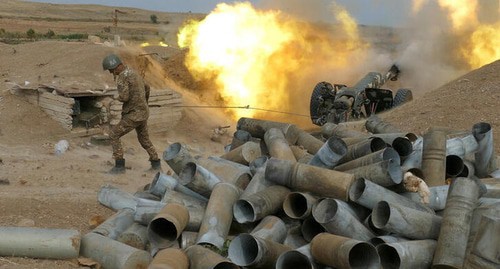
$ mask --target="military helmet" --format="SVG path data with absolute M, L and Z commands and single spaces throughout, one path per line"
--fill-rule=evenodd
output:
M 115 69 L 118 65 L 122 63 L 122 62 L 118 56 L 114 54 L 109 54 L 104 58 L 102 63 L 103 69 L 104 70 L 110 70 Z

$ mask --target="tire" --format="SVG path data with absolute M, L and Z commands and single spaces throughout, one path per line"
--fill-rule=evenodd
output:
M 331 83 L 325 82 L 324 81 L 319 83 L 315 86 L 311 96 L 310 103 L 310 115 L 311 119 L 314 124 L 318 124 L 318 119 L 322 116 L 323 116 L 320 112 L 320 108 L 322 104 L 325 97 L 331 96 L 331 99 L 335 97 L 331 95 L 335 93 L 335 91 Z
M 414 99 L 413 98 L 412 91 L 408 89 L 399 89 L 396 93 L 393 99 L 393 107 L 397 107 Z

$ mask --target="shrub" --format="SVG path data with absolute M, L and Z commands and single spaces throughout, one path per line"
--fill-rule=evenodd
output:
M 55 36 L 55 32 L 54 31 L 49 29 L 47 33 L 46 32 L 45 37 L 50 39 L 54 37 Z
M 35 38 L 36 34 L 36 32 L 31 28 L 28 30 L 27 30 L 26 34 L 28 38 Z
M 151 22 L 155 24 L 159 23 L 158 22 L 157 19 L 158 19 L 156 15 L 154 14 L 153 13 L 150 17 Z

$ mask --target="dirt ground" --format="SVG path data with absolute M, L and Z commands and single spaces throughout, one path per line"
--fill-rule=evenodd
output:
M 85 42 L 44 41 L 17 45 L 0 44 L 0 213 L 0 226 L 17 226 L 49 228 L 75 229 L 84 234 L 90 230 L 89 221 L 94 216 L 109 217 L 113 212 L 97 202 L 97 193 L 102 185 L 111 184 L 125 191 L 132 192 L 151 182 L 155 173 L 147 170 L 149 166 L 148 157 L 137 141 L 135 133 L 130 133 L 123 138 L 127 170 L 125 175 L 115 176 L 104 173 L 113 167 L 110 146 L 93 145 L 88 137 L 79 137 L 65 130 L 47 116 L 37 107 L 10 93 L 8 89 L 14 83 L 51 83 L 55 80 L 68 85 L 86 83 L 92 87 L 104 87 L 113 83 L 110 75 L 100 70 L 100 61 L 104 55 L 114 49 L 102 45 Z M 462 130 L 470 130 L 473 124 L 482 121 L 492 123 L 495 139 L 500 137 L 500 116 L 498 108 L 500 101 L 500 61 L 496 61 L 438 88 L 422 94 L 412 102 L 382 115 L 383 118 L 406 131 L 422 134 L 431 126 L 442 126 Z M 170 143 L 179 142 L 189 145 L 192 155 L 219 156 L 224 152 L 224 146 L 230 142 L 237 123 L 225 115 L 223 111 L 185 108 L 182 119 L 170 131 L 152 134 L 151 138 L 160 156 Z M 183 94 L 185 105 L 201 104 L 199 97 L 185 88 L 190 82 L 182 83 L 185 73 L 176 71 L 175 66 L 183 70 L 180 50 L 171 49 L 167 51 L 171 60 L 168 65 L 166 85 Z M 0 269 L 42 269 L 87 268 L 78 265 L 76 261 L 49 260 L 14 257 L 0 257 Z M 69 150 L 60 156 L 54 155 L 54 144 L 64 138 L 70 142 Z M 231 126 L 218 142 L 210 139 L 214 129 L 219 126 Z M 162 162 L 163 171 L 170 170 L 166 163 Z M 500 142 L 496 142 L 495 152 L 499 152 Z

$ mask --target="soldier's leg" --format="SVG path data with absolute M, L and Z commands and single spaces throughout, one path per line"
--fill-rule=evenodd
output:
M 126 119 L 121 119 L 119 123 L 116 125 L 111 127 L 109 134 L 113 151 L 113 157 L 115 160 L 118 159 L 124 159 L 124 154 L 122 144 L 120 140 L 121 137 L 129 132 L 135 128 L 135 125 L 130 121 Z
M 159 158 L 157 152 L 152 143 L 149 137 L 148 129 L 147 125 L 147 121 L 144 121 L 136 127 L 137 136 L 139 141 L 141 145 L 147 152 L 149 156 L 149 161 L 154 161 L 159 160 Z

